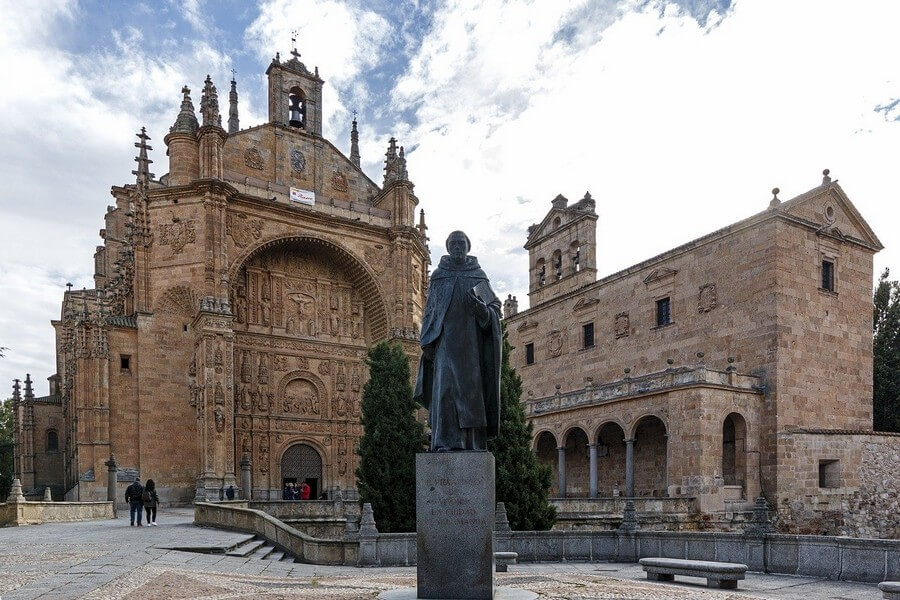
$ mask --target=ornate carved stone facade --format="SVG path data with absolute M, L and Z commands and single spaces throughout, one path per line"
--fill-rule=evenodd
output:
M 841 514 L 841 506 L 885 506 L 873 489 L 895 475 L 871 472 L 880 461 L 866 461 L 862 446 L 872 439 L 900 453 L 900 438 L 872 433 L 872 258 L 882 245 L 837 183 L 826 176 L 821 185 L 791 200 L 773 202 L 768 210 L 596 281 L 594 247 L 596 217 L 590 195 L 571 206 L 559 195 L 542 222 L 528 230 L 531 308 L 506 314 L 510 341 L 515 348 L 511 361 L 523 379 L 527 414 L 534 425 L 536 452 L 555 471 L 553 495 L 575 497 L 646 496 L 689 500 L 720 525 L 730 526 L 730 515 L 747 511 L 760 493 L 777 509 L 783 531 L 872 535 L 873 515 Z M 896 520 L 879 535 L 896 535 Z M 858 477 L 864 465 L 876 483 Z M 836 274 L 830 282 L 822 276 L 823 269 Z M 870 516 L 868 528 L 857 525 Z
M 252 463 L 252 492 L 257 498 L 278 498 L 286 480 L 308 479 L 316 495 L 339 488 L 352 492 L 355 487 L 356 450 L 361 433 L 360 406 L 367 348 L 381 340 L 396 339 L 416 361 L 428 260 L 424 229 L 413 222 L 417 202 L 402 156 L 391 156 L 390 177 L 380 188 L 321 134 L 322 80 L 294 56 L 284 63 L 277 57 L 269 66 L 269 122 L 240 131 L 235 105 L 227 134 L 221 126 L 216 88 L 209 78 L 204 84 L 198 121 L 188 87 L 182 89 L 181 110 L 166 137 L 170 172 L 157 179 L 149 172 L 148 135 L 140 133 L 137 183 L 113 188 L 116 204 L 107 211 L 104 242 L 95 255 L 95 289 L 66 292 L 56 327 L 58 367 L 55 411 L 64 466 L 51 479 L 71 499 L 106 499 L 105 462 L 113 452 L 123 470 L 156 480 L 163 502 L 188 502 L 195 498 L 218 498 L 228 485 L 242 486 L 236 469 L 245 453 Z M 35 472 L 32 441 L 18 455 L 19 472 Z M 314 199 L 312 206 L 292 201 L 292 189 Z M 31 486 L 48 479 L 45 473 L 30 479 Z

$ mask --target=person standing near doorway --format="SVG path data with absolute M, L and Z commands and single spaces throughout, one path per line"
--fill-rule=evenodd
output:
M 130 526 L 142 526 L 142 515 L 143 511 L 142 498 L 144 489 L 140 482 L 139 476 L 135 478 L 134 482 L 126 489 L 125 496 L 125 501 L 129 504 L 130 510 Z
M 310 487 L 305 480 L 300 484 L 300 500 L 309 500 L 311 492 L 311 488 Z

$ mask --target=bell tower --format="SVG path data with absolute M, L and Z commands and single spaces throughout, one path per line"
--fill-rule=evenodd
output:
M 322 89 L 324 82 L 319 76 L 317 67 L 311 73 L 299 59 L 300 54 L 294 46 L 289 61 L 282 62 L 278 52 L 266 71 L 268 79 L 269 122 L 282 124 L 318 136 L 322 135 Z

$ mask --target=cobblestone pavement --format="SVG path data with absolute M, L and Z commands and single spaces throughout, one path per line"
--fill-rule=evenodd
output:
M 109 600 L 138 597 L 143 600 L 184 599 L 220 600 L 237 598 L 354 600 L 375 598 L 382 591 L 415 586 L 415 568 L 383 568 L 327 567 L 249 557 L 225 556 L 222 552 L 251 538 L 245 534 L 194 527 L 190 509 L 169 509 L 160 513 L 160 527 L 130 527 L 126 516 L 113 520 L 0 529 L 0 600 L 39 598 Z M 663 600 L 740 600 L 763 599 L 792 600 L 874 600 L 882 596 L 875 585 L 831 582 L 810 578 L 749 574 L 738 592 L 705 589 L 702 579 L 685 579 L 689 583 L 663 584 L 645 582 L 641 568 L 633 564 L 585 563 L 543 563 L 511 566 L 511 572 L 496 575 L 496 585 L 533 590 L 543 600 Z M 219 554 L 188 552 L 175 548 L 203 548 Z

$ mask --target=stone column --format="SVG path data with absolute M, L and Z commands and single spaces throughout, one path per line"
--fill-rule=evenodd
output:
M 557 447 L 558 453 L 558 473 L 559 493 L 559 497 L 562 498 L 566 497 L 566 466 L 565 447 Z
M 590 483 L 589 494 L 590 498 L 596 498 L 598 494 L 598 482 L 597 459 L 597 444 L 595 443 L 588 444 L 589 454 Z
M 109 460 L 104 464 L 108 467 L 107 490 L 107 500 L 113 502 L 113 512 L 116 517 L 117 515 L 116 504 L 117 500 L 116 496 L 117 492 L 117 463 L 113 454 L 111 454 Z
M 241 470 L 242 499 L 247 500 L 252 500 L 252 480 L 251 476 L 252 472 L 252 461 L 250 457 L 250 454 L 245 452 L 242 457 L 240 464 Z
M 373 510 L 370 503 L 364 503 L 362 510 L 358 533 L 359 543 L 358 566 L 378 566 L 378 561 L 377 545 L 379 533 L 374 518 Z
M 626 447 L 626 465 L 625 488 L 625 498 L 634 498 L 634 446 L 635 438 L 625 439 Z

